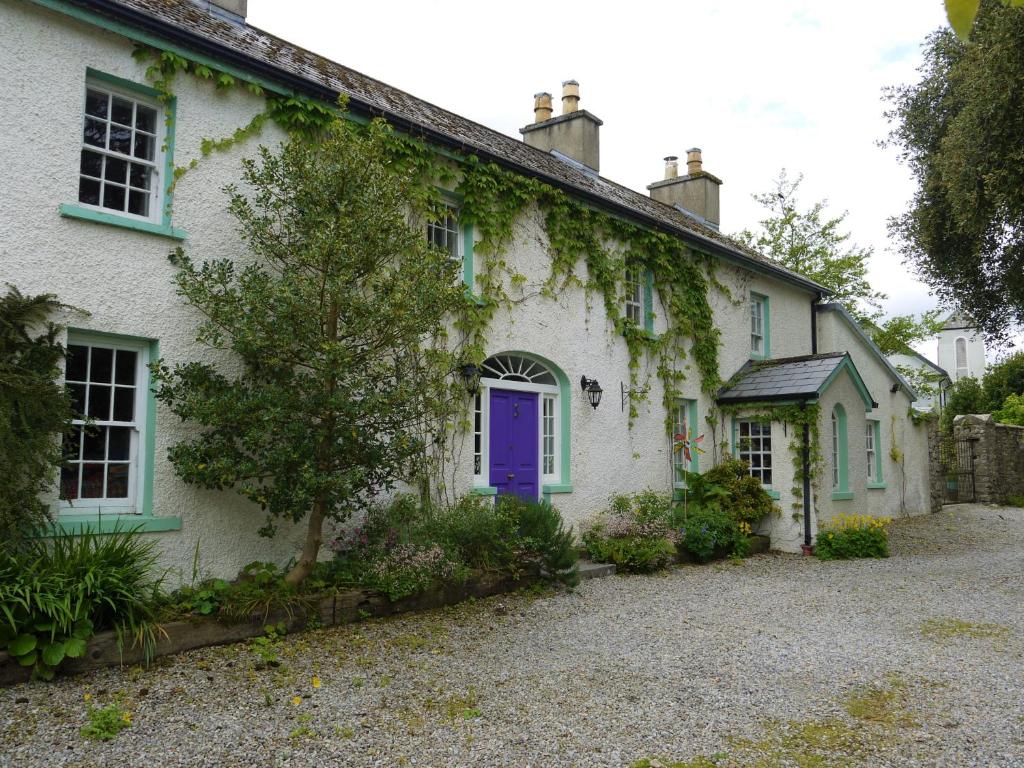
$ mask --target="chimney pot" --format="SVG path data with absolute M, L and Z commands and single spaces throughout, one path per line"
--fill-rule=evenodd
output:
M 580 94 L 578 81 L 574 80 L 568 80 L 563 82 L 562 105 L 562 114 L 568 114 L 577 111 L 579 107 Z
M 535 123 L 543 122 L 551 118 L 553 113 L 552 106 L 552 94 L 545 92 L 535 93 L 535 104 L 534 108 L 535 116 Z
M 702 172 L 702 153 L 700 148 L 692 148 L 687 151 L 687 173 L 690 175 L 698 174 Z
M 664 178 L 669 179 L 678 178 L 678 156 L 668 156 L 664 158 L 665 162 L 665 173 Z

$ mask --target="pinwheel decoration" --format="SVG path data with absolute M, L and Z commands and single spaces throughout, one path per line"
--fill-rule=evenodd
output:
M 694 453 L 701 454 L 705 451 L 699 446 L 704 438 L 703 434 L 695 438 L 692 432 L 688 435 L 680 433 L 674 435 L 674 451 L 682 451 L 686 462 L 691 462 Z

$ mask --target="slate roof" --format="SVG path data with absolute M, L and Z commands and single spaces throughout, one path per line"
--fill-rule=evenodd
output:
M 351 111 L 383 116 L 400 128 L 541 179 L 683 237 L 696 246 L 814 291 L 828 293 L 823 286 L 782 266 L 670 206 L 658 202 L 641 193 L 577 168 L 521 141 L 477 123 L 281 39 L 254 26 L 222 20 L 188 0 L 70 0 L 74 4 L 160 36 L 318 98 L 334 101 L 339 93 L 348 94 Z
M 719 393 L 718 402 L 722 404 L 759 401 L 812 399 L 817 396 L 832 374 L 849 356 L 845 353 L 832 353 L 758 361 L 748 361 Z

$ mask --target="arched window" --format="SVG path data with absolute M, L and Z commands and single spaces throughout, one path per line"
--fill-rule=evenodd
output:
M 848 483 L 848 458 L 847 423 L 845 411 L 840 404 L 835 404 L 831 416 L 832 458 L 832 480 L 833 498 L 838 494 L 848 494 L 849 490 Z
M 506 355 L 498 355 L 488 358 L 482 365 L 481 377 L 506 381 L 514 381 L 553 386 L 557 385 L 554 375 L 540 362 L 519 355 L 510 354 Z
M 955 342 L 955 376 L 957 380 L 968 377 L 969 375 L 967 352 L 967 341 L 965 337 L 958 337 Z

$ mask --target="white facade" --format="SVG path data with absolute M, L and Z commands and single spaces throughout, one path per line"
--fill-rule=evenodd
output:
M 946 322 L 939 334 L 937 342 L 937 357 L 938 365 L 946 370 L 954 382 L 968 377 L 980 380 L 986 371 L 986 357 L 983 339 L 969 323 L 958 315 L 953 315 Z
M 0 114 L 0 155 L 9 185 L 0 205 L 0 278 L 28 294 L 53 293 L 73 308 L 63 317 L 73 346 L 131 351 L 173 364 L 199 359 L 232 369 L 233 361 L 193 342 L 198 318 L 175 293 L 168 253 L 181 244 L 196 261 L 219 258 L 246 259 L 222 187 L 239 179 L 241 158 L 254 156 L 259 143 L 274 145 L 285 136 L 269 122 L 259 138 L 202 158 L 202 139 L 229 136 L 264 108 L 263 99 L 240 90 L 217 91 L 212 84 L 182 73 L 175 80 L 173 166 L 201 160 L 176 183 L 170 220 L 161 217 L 162 200 L 154 197 L 149 216 L 124 217 L 136 226 L 82 219 L 80 198 L 82 138 L 89 82 L 160 105 L 147 93 L 145 67 L 132 58 L 133 40 L 95 25 L 26 0 L 0 4 L 0 28 L 9 31 L 0 50 L 0 71 L 9 85 Z M 535 289 L 551 274 L 548 241 L 540 212 L 532 208 L 518 221 L 505 258 L 528 279 L 523 300 L 496 314 L 489 332 L 488 355 L 517 354 L 545 365 L 557 382 L 511 387 L 541 395 L 541 419 L 538 446 L 542 492 L 576 525 L 603 508 L 612 493 L 673 488 L 672 445 L 665 429 L 661 385 L 652 360 L 643 361 L 639 378 L 649 389 L 632 427 L 619 402 L 620 385 L 629 386 L 628 349 L 596 301 L 590 307 L 582 290 L 566 290 L 553 300 Z M 126 460 L 116 450 L 102 461 L 118 467 L 92 482 L 80 473 L 78 491 L 93 501 L 69 506 L 53 498 L 54 510 L 70 528 L 94 522 L 140 524 L 156 538 L 171 579 L 188 577 L 197 550 L 201 572 L 230 577 L 252 560 L 285 561 L 297 551 L 301 529 L 285 527 L 272 542 L 255 534 L 263 519 L 259 510 L 231 492 L 205 491 L 182 483 L 166 458 L 167 450 L 190 432 L 152 398 L 140 398 L 129 421 L 112 421 L 113 429 L 132 431 Z M 879 408 L 867 415 L 854 384 L 842 376 L 821 398 L 823 421 L 838 402 L 848 414 L 850 497 L 835 502 L 826 487 L 818 493 L 819 515 L 850 511 L 891 514 L 927 511 L 924 432 L 908 423 L 906 392 L 890 393 L 891 377 L 855 337 L 819 314 L 818 350 L 849 350 Z M 811 353 L 814 292 L 759 270 L 722 261 L 715 271 L 730 295 L 710 288 L 709 299 L 721 335 L 720 374 L 726 380 L 751 358 L 751 293 L 764 304 L 764 357 L 802 356 Z M 795 552 L 802 542 L 801 502 L 793 496 L 792 425 L 772 424 L 773 483 L 782 514 L 764 524 L 776 547 Z M 715 402 L 701 390 L 697 371 L 680 361 L 688 376 L 681 396 L 695 403 L 693 432 L 706 435 L 699 468 L 706 469 L 723 448 L 730 448 L 730 423 L 714 418 Z M 868 490 L 863 447 L 865 417 L 881 421 L 883 445 L 900 444 L 906 459 L 900 467 L 885 458 L 883 487 Z M 467 432 L 455 481 L 463 492 L 489 492 L 491 478 L 474 466 L 474 435 Z M 595 410 L 578 384 L 581 376 L 599 379 L 605 394 Z M 97 494 L 120 494 L 120 463 L 134 462 L 127 497 L 103 501 Z M 106 377 L 104 352 L 97 353 L 98 398 L 120 385 Z M 664 328 L 665 314 L 654 294 L 654 333 Z M 157 162 L 158 185 L 167 183 L 166 167 Z M 486 418 L 482 413 L 484 456 L 488 445 Z M 145 388 L 145 369 L 140 367 L 139 392 Z M 543 440 L 550 427 L 553 446 Z

